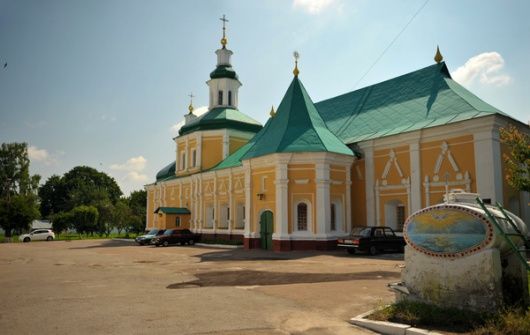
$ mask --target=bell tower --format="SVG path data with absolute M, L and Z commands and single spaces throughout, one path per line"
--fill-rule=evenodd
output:
M 223 35 L 220 42 L 222 47 L 215 52 L 217 56 L 217 62 L 216 69 L 210 73 L 210 80 L 206 82 L 209 87 L 209 110 L 220 107 L 238 109 L 238 92 L 239 88 L 242 84 L 238 79 L 238 77 L 230 62 L 230 58 L 233 53 L 232 51 L 226 48 L 227 43 L 226 30 L 226 24 L 228 21 L 224 15 L 220 19 L 223 23 Z

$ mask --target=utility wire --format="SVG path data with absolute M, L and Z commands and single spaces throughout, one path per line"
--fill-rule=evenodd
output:
M 369 68 L 355 84 L 353 88 L 354 89 L 356 89 L 358 85 L 375 66 L 379 61 L 386 53 L 412 22 L 415 18 L 423 9 L 428 3 L 431 0 L 426 0 L 423 4 L 414 14 L 401 30 L 388 45 L 383 51 Z

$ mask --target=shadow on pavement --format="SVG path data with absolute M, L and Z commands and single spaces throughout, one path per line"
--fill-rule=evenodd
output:
M 134 240 L 112 239 L 108 240 L 86 240 L 84 241 L 89 241 L 100 242 L 97 244 L 87 246 L 77 247 L 72 247 L 68 249 L 91 249 L 98 248 L 119 247 L 125 247 L 129 246 L 136 245 L 134 241 Z
M 246 270 L 239 271 L 219 271 L 194 274 L 198 279 L 188 282 L 171 284 L 166 287 L 169 289 L 173 289 L 203 287 L 228 286 L 251 286 L 258 285 L 262 286 L 307 283 L 314 283 L 344 281 L 359 280 L 375 280 L 380 279 L 395 280 L 400 277 L 400 272 L 380 271 L 353 273 L 302 273 L 280 272 L 273 272 Z
M 194 256 L 200 258 L 201 262 L 238 261 L 274 260 L 293 260 L 324 255 L 336 257 L 353 258 L 361 258 L 387 260 L 404 260 L 404 256 L 402 253 L 384 254 L 373 256 L 366 254 L 357 254 L 351 255 L 342 250 L 326 251 L 298 251 L 276 252 L 258 249 L 247 250 L 243 249 L 229 249 L 231 250 L 213 251 Z

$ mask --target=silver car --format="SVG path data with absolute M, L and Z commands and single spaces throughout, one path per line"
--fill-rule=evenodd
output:
M 51 241 L 55 239 L 55 235 L 53 231 L 50 229 L 38 229 L 33 231 L 28 234 L 23 234 L 19 236 L 19 240 L 23 242 L 27 242 L 34 241 L 42 240 Z

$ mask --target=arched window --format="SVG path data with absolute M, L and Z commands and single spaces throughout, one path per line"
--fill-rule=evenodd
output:
M 331 203 L 330 214 L 330 228 L 333 232 L 334 231 L 336 230 L 336 207 L 334 203 Z
M 230 105 L 231 107 L 232 103 L 232 91 L 229 91 L 228 94 L 228 105 Z
M 218 105 L 223 105 L 223 92 L 224 91 L 220 90 L 218 92 Z
M 301 231 L 305 231 L 307 230 L 308 218 L 308 211 L 307 204 L 306 204 L 302 202 L 297 205 L 297 230 Z

